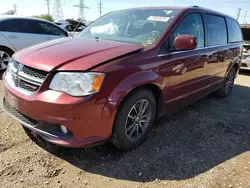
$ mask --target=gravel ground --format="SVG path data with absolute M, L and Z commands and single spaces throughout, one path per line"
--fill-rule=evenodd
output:
M 246 188 L 250 186 L 250 123 L 249 119 L 250 107 L 250 73 L 244 72 L 239 75 L 236 81 L 236 85 L 231 96 L 225 99 L 219 99 L 212 96 L 208 96 L 194 104 L 180 110 L 172 115 L 158 121 L 149 137 L 141 147 L 133 151 L 125 153 L 115 150 L 112 146 L 108 145 L 85 149 L 70 149 L 56 155 L 52 155 L 35 144 L 26 136 L 20 125 L 11 119 L 4 113 L 0 109 L 0 187 L 15 187 L 19 188 L 24 187 L 52 187 L 50 188 L 77 187 L 112 187 L 169 187 L 173 188 L 194 187 Z M 2 95 L 2 81 L 0 81 L 0 98 Z

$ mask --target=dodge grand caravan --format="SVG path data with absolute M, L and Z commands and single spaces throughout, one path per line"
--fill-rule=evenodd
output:
M 240 66 L 242 50 L 242 34 L 239 25 L 236 20 L 226 15 L 214 11 L 196 7 L 183 8 L 163 7 L 139 8 L 112 12 L 97 20 L 75 38 L 68 38 L 51 41 L 24 49 L 14 54 L 3 77 L 4 81 L 4 91 L 3 108 L 8 114 L 22 125 L 30 137 L 42 139 L 44 143 L 55 146 L 76 147 L 83 147 L 110 141 L 118 148 L 122 150 L 128 150 L 137 147 L 145 140 L 157 117 L 179 107 L 189 104 L 204 96 L 214 92 L 223 97 L 227 96 L 231 91 Z

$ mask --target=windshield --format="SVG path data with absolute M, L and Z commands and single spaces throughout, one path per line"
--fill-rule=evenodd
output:
M 139 43 L 146 47 L 150 46 L 156 43 L 167 27 L 179 12 L 179 11 L 175 10 L 155 9 L 139 9 L 135 10 L 127 10 L 112 12 L 97 20 L 77 36 L 82 37 L 97 37 L 101 39 L 113 40 L 117 41 L 133 43 Z

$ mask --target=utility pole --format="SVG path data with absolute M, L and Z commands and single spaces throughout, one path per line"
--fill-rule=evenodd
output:
M 242 23 L 246 24 L 247 13 L 248 11 L 247 10 L 245 11 L 244 22 Z
M 98 4 L 98 6 L 100 17 L 102 16 L 103 8 L 103 4 L 101 0 L 100 1 Z
M 84 22 L 86 21 L 85 13 L 85 9 L 89 9 L 89 7 L 88 7 L 84 4 L 84 0 L 79 0 L 79 4 L 75 5 L 74 6 L 74 7 L 78 7 L 79 9 L 79 19 Z
M 50 15 L 50 0 L 45 0 L 45 2 L 47 6 L 48 11 L 48 15 Z
M 54 0 L 54 7 L 53 18 L 54 16 L 55 20 L 58 20 L 63 19 L 63 13 L 62 9 L 61 2 L 60 0 Z
M 15 15 L 17 15 L 17 4 L 13 4 L 14 12 L 15 10 Z
M 237 15 L 237 21 L 239 21 L 240 14 L 242 9 L 240 8 L 238 8 Z

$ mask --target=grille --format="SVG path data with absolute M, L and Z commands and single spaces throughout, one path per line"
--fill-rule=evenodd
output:
M 38 78 L 41 79 L 45 80 L 44 79 L 46 78 L 47 74 L 47 72 L 40 70 L 36 69 L 26 66 L 24 66 L 22 71 L 26 74 L 32 77 Z
M 19 85 L 19 87 L 23 89 L 31 92 L 35 92 L 38 88 L 39 87 L 30 83 L 28 83 L 22 80 L 20 80 Z
M 23 65 L 22 64 L 18 62 L 14 62 L 10 72 L 7 74 L 10 74 L 9 77 L 8 83 L 14 88 L 20 92 L 27 95 L 31 95 L 38 90 L 41 85 L 45 79 L 48 73 L 47 72 Z
M 34 127 L 35 126 L 37 125 L 38 121 L 35 120 L 21 113 L 10 105 L 5 99 L 3 102 L 3 107 L 6 111 L 12 115 L 21 122 L 23 122 Z

